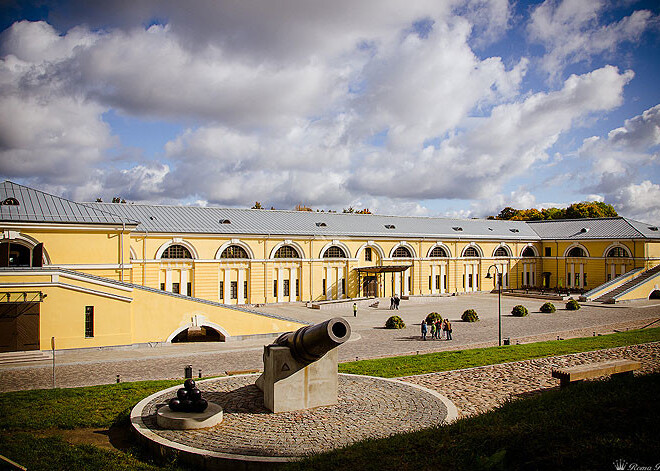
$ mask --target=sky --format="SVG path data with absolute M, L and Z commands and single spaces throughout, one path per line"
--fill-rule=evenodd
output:
M 263 206 L 292 210 L 297 203 L 317 209 L 367 208 L 378 214 L 453 217 L 486 217 L 504 208 L 563 207 L 575 202 L 599 200 L 614 206 L 621 216 L 660 224 L 660 2 L 639 0 L 559 0 L 510 2 L 506 0 L 288 0 L 276 1 L 175 0 L 33 1 L 0 0 L 0 177 L 78 201 L 111 200 L 115 195 L 134 203 L 186 204 L 249 208 L 258 200 Z

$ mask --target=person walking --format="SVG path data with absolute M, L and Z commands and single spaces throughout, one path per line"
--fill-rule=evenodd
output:
M 427 330 L 427 326 L 425 318 L 423 321 L 422 319 L 421 328 L 422 340 L 426 340 Z
M 397 294 L 396 296 L 395 294 L 394 299 L 394 305 L 396 310 L 400 309 L 399 308 L 400 299 Z
M 437 335 L 436 328 L 436 327 L 434 323 L 431 323 L 430 326 L 431 334 L 431 338 L 432 340 L 436 339 L 436 333 Z
M 436 326 L 436 338 L 440 340 L 442 340 L 444 337 L 444 333 L 442 330 L 442 322 L 439 320 L 437 320 L 435 324 Z
M 446 322 L 445 326 L 446 332 L 446 339 L 448 340 L 452 340 L 452 327 L 450 322 L 448 319 L 444 322 Z
M 353 307 L 354 317 L 357 317 L 357 309 L 358 311 L 357 304 L 355 303 L 353 303 Z
M 390 308 L 388 309 L 392 310 L 394 309 L 395 301 L 393 296 L 391 296 L 390 301 L 391 301 L 390 304 Z

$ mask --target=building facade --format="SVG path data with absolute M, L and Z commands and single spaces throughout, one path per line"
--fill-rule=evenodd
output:
M 364 297 L 427 296 L 493 290 L 494 280 L 486 278 L 488 271 L 499 274 L 503 289 L 543 288 L 585 292 L 637 269 L 647 269 L 660 264 L 660 234 L 655 226 L 624 218 L 527 222 L 491 220 L 426 218 L 311 212 L 126 204 L 76 203 L 7 181 L 0 186 L 2 236 L 0 247 L 1 287 L 5 293 L 39 287 L 34 277 L 45 270 L 60 270 L 60 276 L 84 275 L 84 283 L 106 284 L 108 290 L 123 286 L 149 293 L 172 316 L 167 327 L 153 335 L 153 325 L 123 329 L 129 334 L 105 340 L 106 344 L 138 343 L 144 341 L 167 341 L 178 328 L 199 327 L 187 320 L 196 308 L 173 308 L 174 300 L 207 301 L 206 309 L 244 309 L 226 312 L 223 322 L 240 323 L 248 307 L 265 303 L 322 301 Z M 279 319 L 280 325 L 264 317 L 265 326 L 228 329 L 213 322 L 215 331 L 224 331 L 222 338 L 273 332 L 297 325 L 292 320 Z M 137 312 L 125 316 L 135 326 L 135 317 L 150 318 L 157 315 Z M 90 343 L 76 340 L 66 344 L 76 348 Z

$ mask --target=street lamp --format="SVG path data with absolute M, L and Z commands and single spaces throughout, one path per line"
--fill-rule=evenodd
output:
M 498 292 L 498 322 L 499 342 L 499 346 L 503 345 L 502 344 L 502 333 L 501 310 L 501 302 L 502 284 L 501 275 L 497 266 L 495 265 L 490 265 L 488 268 L 487 274 L 485 278 L 488 279 L 493 278 L 490 272 L 491 268 L 494 268 L 497 276 Z

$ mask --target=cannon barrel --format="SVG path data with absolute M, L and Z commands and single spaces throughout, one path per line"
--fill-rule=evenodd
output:
M 281 335 L 276 339 L 275 344 L 283 346 L 289 347 L 294 358 L 306 362 L 312 362 L 318 360 L 330 350 L 340 345 L 349 339 L 351 332 L 351 328 L 347 321 L 342 318 L 333 318 L 318 324 L 303 327 L 294 332 L 288 332 Z

